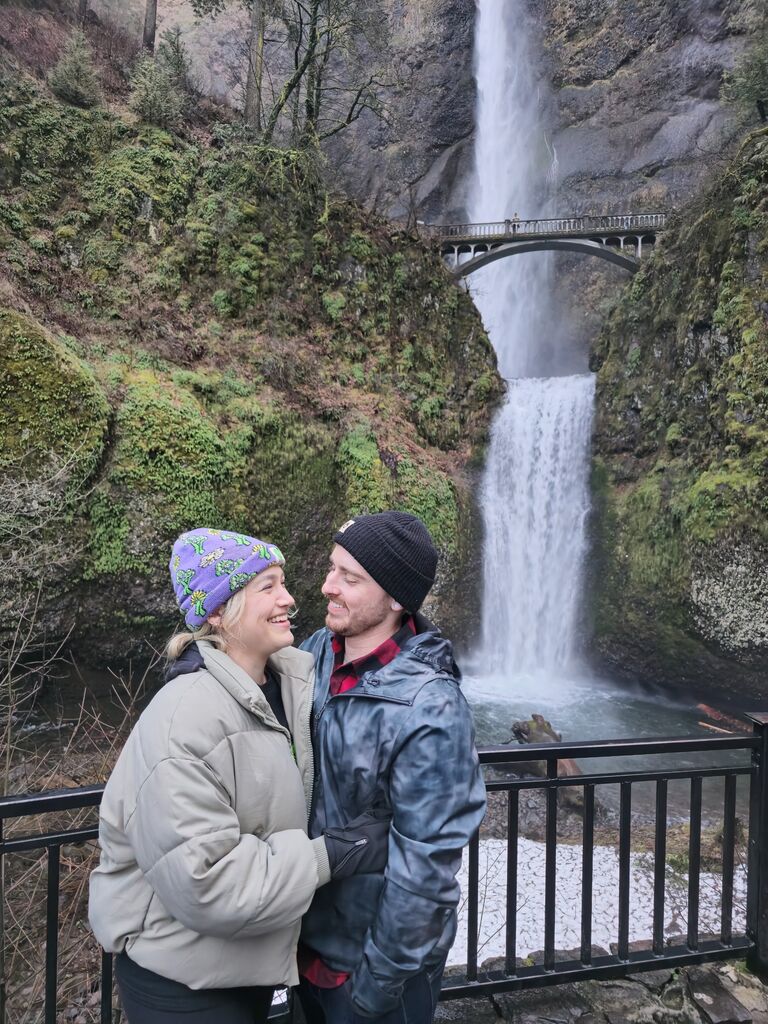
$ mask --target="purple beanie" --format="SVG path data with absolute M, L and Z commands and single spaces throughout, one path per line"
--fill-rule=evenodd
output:
M 183 534 L 174 543 L 169 567 L 178 605 L 184 616 L 187 626 L 193 629 L 198 627 L 237 591 L 270 566 L 285 565 L 285 560 L 280 550 L 274 545 L 243 534 L 199 527 Z

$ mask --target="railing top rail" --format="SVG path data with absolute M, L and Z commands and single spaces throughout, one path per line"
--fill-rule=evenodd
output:
M 494 222 L 483 222 L 452 224 L 426 224 L 420 226 L 425 233 L 439 237 L 483 237 L 494 234 L 516 234 L 607 230 L 632 230 L 636 228 L 663 228 L 666 224 L 666 213 L 647 213 L 643 214 L 576 215 L 559 215 L 548 217 L 523 219 L 519 218 L 512 218 Z
M 746 733 L 737 735 L 714 737 L 678 737 L 651 739 L 622 739 L 601 741 L 559 742 L 498 747 L 478 747 L 479 758 L 482 764 L 493 764 L 556 759 L 610 757 L 636 755 L 676 754 L 698 752 L 712 752 L 732 750 L 751 750 L 757 748 L 760 741 L 758 737 Z
M 87 786 L 45 791 L 29 794 L 0 797 L 0 820 L 58 812 L 65 810 L 100 806 L 104 785 Z

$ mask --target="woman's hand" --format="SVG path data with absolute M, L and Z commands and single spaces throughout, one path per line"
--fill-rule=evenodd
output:
M 348 877 L 354 874 L 379 872 L 386 866 L 388 855 L 388 840 L 392 814 L 382 810 L 372 809 L 349 822 L 345 827 L 327 829 L 323 832 L 331 870 L 331 876 L 334 880 Z

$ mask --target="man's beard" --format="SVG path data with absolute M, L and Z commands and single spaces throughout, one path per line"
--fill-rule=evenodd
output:
M 358 636 L 370 629 L 377 627 L 386 619 L 390 611 L 389 598 L 384 598 L 380 603 L 365 606 L 354 611 L 347 608 L 346 612 L 336 618 L 330 613 L 326 615 L 326 626 L 339 636 L 348 637 Z

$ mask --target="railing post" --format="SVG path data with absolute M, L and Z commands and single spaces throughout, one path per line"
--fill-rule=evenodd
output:
M 752 753 L 753 774 L 751 779 L 749 822 L 747 914 L 747 934 L 754 945 L 747 958 L 748 968 L 764 980 L 768 979 L 768 845 L 765 834 L 768 824 L 768 713 L 751 713 L 746 716 L 753 724 L 753 731 L 760 741 L 759 745 Z
M 0 1024 L 5 1024 L 6 1018 L 6 988 L 5 965 L 5 918 L 4 914 L 5 892 L 5 860 L 3 844 L 4 836 L 4 819 L 0 817 Z

